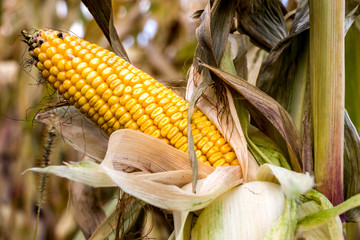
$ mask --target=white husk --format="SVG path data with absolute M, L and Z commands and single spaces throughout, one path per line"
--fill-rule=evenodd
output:
M 191 233 L 191 239 L 219 239 L 236 240 L 240 238 L 246 240 L 252 240 L 263 239 L 277 219 L 282 215 L 284 208 L 285 197 L 279 185 L 268 182 L 260 182 L 256 181 L 241 185 L 224 194 L 202 211 Z
M 259 181 L 267 181 L 276 183 L 280 183 L 282 189 L 288 198 L 295 198 L 304 193 L 310 190 L 314 185 L 314 179 L 308 174 L 303 174 L 288 170 L 284 168 L 276 166 L 269 164 L 263 164 L 258 171 L 256 179 Z

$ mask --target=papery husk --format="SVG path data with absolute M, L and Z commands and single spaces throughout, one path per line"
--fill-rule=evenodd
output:
M 100 130 L 98 126 L 87 118 L 77 109 L 73 106 L 67 106 L 55 108 L 51 110 L 43 112 L 39 112 L 35 117 L 36 120 L 45 124 L 50 125 L 54 124 L 55 128 L 62 136 L 64 140 L 70 144 L 73 148 L 82 153 L 100 162 L 104 159 L 107 148 L 108 142 L 108 135 Z
M 191 232 L 191 239 L 234 239 L 252 240 L 263 239 L 276 221 L 282 214 L 284 210 L 285 198 L 280 186 L 275 183 L 254 181 L 254 182 L 247 183 L 233 189 L 220 197 L 201 212 L 198 219 Z

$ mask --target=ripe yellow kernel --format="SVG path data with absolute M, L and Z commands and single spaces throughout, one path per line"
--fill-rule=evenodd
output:
M 145 130 L 151 126 L 153 126 L 153 120 L 151 119 L 146 120 L 142 125 L 141 123 L 140 130 L 144 132 Z
M 100 99 L 101 98 L 97 95 L 95 95 L 89 100 L 89 104 L 92 106 L 94 106 Z
M 120 73 L 119 72 L 119 76 L 121 79 L 125 79 L 124 78 L 128 73 L 129 75 L 129 70 L 125 69 L 122 69 Z
M 100 117 L 101 116 L 97 113 L 95 113 L 92 118 L 96 123 L 97 121 Z
M 46 60 L 43 62 L 43 66 L 47 69 L 49 69 L 53 66 L 51 60 Z
M 122 106 L 118 108 L 115 114 L 115 116 L 118 120 L 119 119 L 127 112 L 125 108 L 125 107 Z
M 64 72 L 59 72 L 57 76 L 57 79 L 62 82 L 67 79 L 66 77 L 66 73 Z
M 157 108 L 153 110 L 150 116 L 153 120 L 154 119 L 159 115 L 163 113 L 163 109 L 161 107 L 157 107 Z M 150 106 L 151 105 L 147 106 L 150 107 Z
M 59 81 L 55 81 L 54 84 L 54 86 L 57 90 L 61 84 Z
M 205 128 L 206 127 L 210 127 L 212 125 L 210 121 L 203 121 L 196 124 L 197 129 L 201 130 Z
M 115 73 L 114 72 L 112 68 L 108 67 L 106 68 L 102 71 L 102 76 L 105 80 L 106 79 L 111 75 Z
M 108 87 L 106 83 L 103 83 L 99 85 L 96 89 L 96 93 L 101 96 L 104 92 L 107 88 L 108 90 Z
M 142 108 L 141 107 L 138 111 L 133 114 L 133 119 L 136 121 L 140 118 L 145 114 L 145 110 Z
M 159 124 L 162 119 L 166 116 L 164 113 L 162 113 L 158 115 L 154 118 L 154 124 L 157 125 Z
M 215 154 L 211 155 L 208 159 L 208 161 L 212 164 L 213 164 L 224 156 L 223 155 L 221 152 L 216 152 Z
M 52 73 L 53 76 L 57 76 L 57 75 L 59 72 L 58 68 L 54 66 L 52 66 L 49 71 L 51 75 Z
M 63 55 L 59 54 L 55 54 L 51 59 L 52 63 L 55 65 L 56 65 L 62 60 L 64 60 L 63 57 L 64 59 Z
M 84 58 L 84 56 L 90 52 L 86 49 L 81 49 L 78 53 L 78 57 L 82 58 L 83 60 Z
M 132 120 L 130 120 L 127 124 L 126 123 L 124 127 L 130 129 L 137 130 L 139 128 L 137 124 Z
M 154 110 L 158 107 L 156 103 L 152 103 L 146 107 L 145 110 L 146 114 L 151 115 Z
M 112 127 L 113 130 L 115 131 L 119 129 L 120 129 L 121 125 L 120 125 L 119 121 L 116 121 Z
M 204 163 L 208 162 L 206 157 L 202 155 L 203 156 L 198 157 L 198 160 L 202 162 L 206 162 Z M 210 162 L 209 165 L 211 165 Z
M 193 136 L 194 144 L 196 144 L 201 140 L 203 136 L 200 134 L 194 134 L 193 132 Z
M 57 50 L 60 54 L 64 54 L 67 49 L 68 48 L 66 43 L 62 43 L 57 46 Z
M 220 147 L 220 151 L 223 153 L 226 153 L 232 150 L 231 146 L 227 143 L 225 144 L 224 145 Z
M 99 74 L 102 74 L 103 70 L 107 68 L 108 67 L 107 64 L 103 63 L 100 63 L 96 70 Z
M 201 149 L 202 153 L 205 154 L 214 146 L 214 143 L 212 142 L 207 142 Z
M 226 159 L 222 158 L 218 160 L 213 164 L 213 167 L 217 167 L 222 166 L 225 164 L 225 160 Z
M 137 100 L 133 98 L 132 98 L 130 99 L 129 99 L 125 105 L 126 110 L 129 111 L 130 111 L 130 109 L 134 106 L 135 106 L 136 103 L 137 105 Z
M 112 57 L 108 59 L 107 64 L 109 66 L 113 66 L 115 62 L 116 63 L 117 62 L 117 58 L 116 57 Z
M 239 165 L 237 158 L 236 161 L 235 159 L 232 163 L 231 161 L 231 166 L 238 165 Z
M 122 94 L 126 86 L 123 84 L 121 84 L 118 86 L 113 90 L 114 94 L 115 95 L 120 97 L 121 95 L 122 97 Z
M 131 115 L 129 113 L 125 113 L 119 120 L 119 123 L 122 125 L 124 125 L 131 120 Z
M 208 144 L 209 139 L 207 137 L 203 137 L 197 144 L 197 146 L 200 150 L 207 142 Z
M 88 113 L 88 111 L 89 111 L 91 107 L 89 103 L 85 103 L 81 108 L 80 110 L 84 113 Z
M 82 78 L 85 79 L 86 79 L 89 74 L 94 71 L 92 68 L 88 67 L 86 67 L 81 74 Z
M 83 95 L 79 92 L 76 92 L 73 97 L 75 101 L 78 101 L 82 96 Z M 76 106 L 78 108 L 81 106 Z
M 92 69 L 96 70 L 99 65 L 101 62 L 102 61 L 98 58 L 93 58 L 89 61 L 89 65 Z
M 109 111 L 110 113 L 109 109 L 111 108 L 106 104 L 104 104 L 99 110 L 99 115 L 102 116 L 107 112 Z
M 102 99 L 101 99 L 100 99 L 95 103 L 94 108 L 97 112 L 105 103 Z
M 181 119 L 182 118 L 182 114 L 179 112 L 175 113 L 170 117 L 171 122 L 174 123 Z
M 215 146 L 214 146 L 206 153 L 206 157 L 208 158 L 212 155 L 215 154 L 215 153 L 220 151 L 219 147 Z
M 202 154 L 203 153 L 199 150 L 196 150 L 195 153 L 197 158 L 199 158 Z
M 41 62 L 37 62 L 37 65 L 36 63 L 37 68 L 41 71 L 43 71 L 45 68 Z
M 130 72 L 125 76 L 124 76 L 123 80 L 124 84 L 129 85 L 131 84 L 129 84 L 130 82 L 135 76 L 133 73 Z
M 143 107 L 145 107 L 149 105 L 151 103 L 155 101 L 154 97 L 150 96 L 146 91 L 145 93 L 141 94 L 139 98 L 138 99 L 139 103 L 143 105 Z
M 57 80 L 57 78 L 51 75 L 48 77 L 48 82 L 54 84 Z M 46 71 L 48 70 L 43 70 Z
M 212 135 L 210 139 L 210 141 L 215 142 L 216 144 L 217 140 L 222 136 L 218 133 L 213 135 Z
M 47 59 L 47 58 L 46 54 L 42 52 L 42 54 L 41 52 L 38 56 L 39 61 L 42 62 L 46 61 Z
M 150 135 L 156 138 L 159 138 L 160 136 L 160 130 L 158 129 L 154 131 L 153 134 Z
M 94 55 L 90 53 L 88 53 L 84 55 L 83 60 L 88 63 L 89 63 L 90 60 L 94 58 Z
M 113 96 L 115 95 L 111 96 L 108 100 L 108 102 L 109 106 L 113 106 L 115 104 L 119 102 L 119 97 L 117 96 Z
M 71 61 L 67 61 L 65 65 L 65 69 L 66 71 L 70 71 L 70 70 L 74 72 L 76 71 L 73 69 L 72 62 Z
M 90 90 L 89 88 L 87 92 L 86 90 L 85 97 L 88 101 L 89 100 L 96 94 L 95 89 L 90 88 Z
M 110 110 L 114 115 L 116 112 L 121 106 L 119 103 L 117 103 L 113 105 L 112 105 L 110 109 Z
M 82 62 L 78 64 L 76 68 L 77 73 L 82 74 L 82 73 L 88 66 L 89 65 L 85 62 Z
M 74 94 L 78 91 L 77 90 L 75 86 L 71 86 L 68 90 L 69 95 L 71 96 L 76 95 Z
M 142 109 L 142 106 L 140 104 L 136 103 L 136 104 L 132 106 L 130 110 L 128 110 L 131 115 L 132 113 L 132 115 L 136 113 L 138 110 Z
M 230 163 L 236 159 L 236 154 L 233 152 L 229 152 L 225 154 L 224 157 L 225 161 L 228 163 Z
M 60 94 L 66 93 L 65 92 L 66 90 L 62 84 L 60 86 L 59 84 L 58 90 Z
M 50 42 L 47 41 L 42 44 L 41 45 L 40 49 L 41 49 L 42 52 L 44 52 L 51 46 Z
M 85 80 L 81 79 L 75 84 L 77 85 L 75 85 L 77 90 L 81 91 L 82 89 L 86 84 Z
M 179 134 L 179 129 L 176 127 L 172 127 L 168 133 L 166 137 L 169 139 L 172 139 L 178 132 Z
M 92 107 L 91 107 L 88 112 L 89 117 L 93 117 L 96 113 L 95 109 Z
M 58 69 L 61 71 L 65 71 L 66 70 L 65 67 L 66 63 L 67 63 L 65 59 L 63 59 L 59 61 L 57 65 Z
M 41 50 L 38 46 L 37 48 L 36 48 L 33 50 L 34 56 L 38 56 L 40 54 Z
M 140 126 L 146 121 L 151 118 L 147 115 L 146 114 L 142 115 L 137 121 L 137 124 Z
M 170 123 L 170 118 L 169 117 L 165 117 L 159 122 L 158 127 L 159 128 L 161 129 L 162 128 L 166 125 Z
M 157 130 L 157 127 L 153 125 L 149 127 L 143 132 L 149 135 L 153 135 L 151 134 L 155 133 L 153 132 Z
M 116 74 L 112 74 L 106 78 L 106 83 L 110 85 L 112 82 L 118 79 L 118 76 Z
M 112 90 L 108 88 L 109 89 L 106 89 L 102 95 L 102 99 L 107 102 L 109 99 L 113 94 Z
M 215 145 L 219 147 L 223 146 L 226 142 L 224 138 L 222 137 L 220 137 L 215 143 Z
M 134 86 L 140 83 L 141 83 L 141 79 L 137 76 L 136 76 L 132 77 L 132 78 L 128 84 L 131 86 Z
M 47 58 L 50 59 L 54 56 L 57 52 L 55 47 L 49 47 L 46 51 L 45 53 Z
M 132 94 L 132 87 L 130 86 L 126 86 L 124 90 L 124 94 Z
M 116 79 L 112 81 L 109 86 L 111 86 L 109 87 L 113 90 L 117 87 L 122 83 L 120 79 Z M 124 87 L 125 89 L 125 84 Z
M 181 132 L 179 132 L 173 137 L 172 137 L 170 141 L 171 145 L 175 145 L 177 141 L 179 141 L 180 138 L 184 136 L 183 135 Z
M 126 95 L 121 96 L 119 100 L 120 100 L 120 104 L 123 106 L 125 106 L 126 103 L 131 99 L 132 99 L 132 96 L 130 94 L 126 94 Z
M 95 78 L 99 77 L 99 79 L 100 79 L 102 78 L 97 75 L 99 74 L 95 71 L 91 71 L 86 77 L 86 83 L 92 85 L 92 83 L 95 79 Z
M 160 129 L 161 133 L 162 138 L 163 137 L 166 137 L 169 132 L 173 126 L 173 124 L 170 124 L 170 123 L 166 125 Z
M 180 111 L 178 109 L 176 106 L 171 106 L 173 107 L 170 107 L 166 113 L 167 116 L 170 117 L 175 113 Z
M 104 120 L 107 121 L 107 125 L 110 127 L 114 127 L 112 126 L 116 123 L 114 122 L 117 122 L 117 119 L 114 117 L 111 118 L 107 120 L 106 117 L 105 119 L 106 113 L 104 116 Z
M 87 104 L 87 101 L 85 97 L 83 96 L 81 96 L 78 100 L 78 101 L 79 106 L 83 106 L 86 102 Z
M 180 124 L 179 122 L 179 127 L 180 131 L 183 131 L 187 126 L 187 119 L 182 119 L 184 120 L 181 120 Z
M 97 122 L 98 122 L 98 126 L 99 124 L 103 130 L 107 130 L 108 127 L 106 123 L 105 125 L 105 121 L 104 118 L 100 116 Z
M 100 85 L 104 83 L 104 82 L 101 76 L 97 76 L 97 78 L 96 76 L 92 82 L 91 81 L 91 86 L 95 89 L 99 87 Z

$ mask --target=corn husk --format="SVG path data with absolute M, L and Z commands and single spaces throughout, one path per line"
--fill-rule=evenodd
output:
M 268 182 L 256 182 L 247 183 L 235 188 L 223 195 L 208 207 L 200 214 L 196 224 L 193 228 L 191 234 L 191 239 L 238 239 L 241 235 L 241 239 L 255 240 L 264 238 L 275 222 L 282 214 L 284 209 L 285 197 L 279 185 Z

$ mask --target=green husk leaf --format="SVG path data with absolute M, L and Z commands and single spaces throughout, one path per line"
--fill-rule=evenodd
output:
M 257 175 L 257 181 L 267 181 L 276 183 L 280 184 L 283 191 L 288 198 L 293 199 L 297 198 L 298 196 L 307 192 L 313 187 L 314 183 L 314 179 L 309 174 L 305 174 L 299 173 L 292 171 L 276 166 L 269 164 L 263 164 L 260 168 Z
M 342 236 L 342 228 L 340 219 L 338 216 L 348 210 L 356 207 L 360 206 L 360 194 L 354 196 L 350 198 L 344 202 L 334 207 L 331 207 L 331 203 L 325 201 L 329 201 L 324 197 L 320 198 L 321 194 L 313 190 L 304 196 L 307 200 L 312 200 L 316 202 L 325 209 L 309 214 L 299 219 L 297 229 L 300 231 L 305 231 L 313 229 L 318 227 L 323 224 L 328 222 L 329 226 L 330 234 L 331 232 L 332 237 L 337 236 Z M 338 237 L 333 239 L 339 239 Z M 334 221 L 330 223 L 329 221 Z
M 97 1 L 99 0 L 82 0 L 82 1 L 92 15 L 111 45 L 115 53 L 129 62 L 129 58 L 117 34 L 117 32 L 113 23 L 112 2 L 111 0 Z
M 241 94 L 244 98 L 244 103 L 247 108 L 261 130 L 265 132 L 269 136 L 276 141 L 283 151 L 284 152 L 288 152 L 290 157 L 292 169 L 296 171 L 301 171 L 301 144 L 299 135 L 289 114 L 273 99 L 255 87 L 243 80 L 230 74 L 206 64 L 202 64 L 209 69 L 233 88 Z
M 283 215 L 275 222 L 270 231 L 264 239 L 265 240 L 270 240 L 274 239 L 281 240 L 285 240 L 292 239 L 294 235 L 296 227 L 297 221 L 297 207 L 296 200 L 287 198 L 285 200 L 285 207 Z
M 287 33 L 286 24 L 281 10 L 279 5 L 279 1 L 275 0 L 266 1 L 262 0 L 257 0 L 255 1 L 246 1 L 239 4 L 238 9 L 238 19 L 239 23 L 238 27 L 240 32 L 244 32 L 246 34 L 250 36 L 252 42 L 265 50 L 270 51 L 276 44 L 280 40 L 286 37 Z
M 355 127 L 352 123 L 346 111 L 345 112 L 344 145 L 344 190 L 345 200 L 356 194 L 360 193 L 360 138 L 357 131 Z M 346 212 L 346 221 L 360 222 L 360 208 L 355 208 Z
M 271 228 L 278 218 L 279 219 L 284 211 L 285 197 L 279 185 L 268 182 L 256 182 L 256 181 L 241 185 L 224 194 L 203 210 L 199 216 L 196 223 L 191 232 L 191 239 L 230 239 L 247 239 L 252 240 L 263 239 Z
M 98 126 L 87 118 L 82 114 L 76 108 L 72 106 L 68 106 L 64 107 L 60 107 L 47 111 L 38 113 L 35 117 L 36 121 L 49 125 L 54 124 L 56 129 L 62 136 L 73 148 L 82 153 L 100 162 L 104 159 L 107 148 L 108 142 L 108 138 L 107 134 L 101 131 Z

